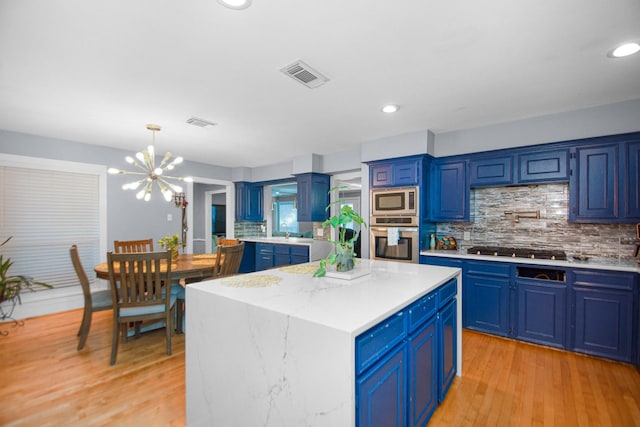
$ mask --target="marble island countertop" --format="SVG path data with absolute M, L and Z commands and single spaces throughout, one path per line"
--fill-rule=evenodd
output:
M 458 270 L 449 268 L 363 259 L 359 264 L 359 268 L 370 269 L 370 274 L 350 280 L 327 277 L 313 279 L 312 275 L 317 267 L 317 262 L 299 265 L 296 270 L 290 266 L 224 279 L 190 284 L 187 290 L 194 289 L 260 308 L 344 331 L 354 337 L 363 331 L 456 276 Z
M 312 238 L 292 237 L 287 238 L 279 236 L 272 237 L 260 236 L 246 236 L 237 238 L 242 241 L 256 242 L 273 243 L 280 244 L 303 245 L 310 246 L 317 242 L 321 242 L 321 240 L 317 240 Z
M 580 261 L 571 257 L 567 260 L 533 259 L 529 258 L 483 255 L 469 254 L 464 250 L 422 250 L 419 255 L 453 258 L 469 260 L 478 260 L 502 262 L 537 265 L 577 268 L 608 270 L 632 272 L 640 273 L 640 266 L 637 260 L 631 259 L 592 258 L 585 261 Z

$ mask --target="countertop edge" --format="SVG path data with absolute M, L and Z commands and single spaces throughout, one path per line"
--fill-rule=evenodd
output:
M 420 256 L 429 256 L 447 258 L 453 258 L 467 260 L 477 260 L 499 262 L 519 264 L 540 265 L 552 266 L 569 268 L 588 269 L 619 271 L 640 273 L 640 265 L 620 264 L 613 263 L 609 264 L 594 260 L 585 262 L 541 259 L 519 258 L 484 255 L 478 255 L 462 253 L 455 251 L 429 251 L 420 251 Z

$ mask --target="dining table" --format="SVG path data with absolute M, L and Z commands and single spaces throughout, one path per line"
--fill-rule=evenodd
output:
M 171 268 L 171 280 L 178 280 L 183 279 L 187 282 L 199 281 L 213 276 L 216 262 L 216 254 L 181 254 L 176 258 L 172 259 Z M 94 271 L 99 279 L 109 280 L 109 276 L 108 263 L 105 262 L 94 266 Z M 161 263 L 161 272 L 166 273 L 166 262 Z

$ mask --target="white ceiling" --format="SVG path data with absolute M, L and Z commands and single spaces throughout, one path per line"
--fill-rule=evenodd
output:
M 172 151 L 190 160 L 226 166 L 257 166 L 278 163 L 308 153 L 329 154 L 381 137 L 428 129 L 437 133 L 640 98 L 640 55 L 612 60 L 605 53 L 621 42 L 640 40 L 640 2 L 636 0 L 587 1 L 581 0 L 464 0 L 254 0 L 252 7 L 241 11 L 226 9 L 214 0 L 114 0 L 97 2 L 82 0 L 0 0 L 0 129 L 34 134 L 137 151 L 147 145 L 152 137 L 145 124 L 154 122 L 164 128 L 156 137 L 157 152 Z M 312 90 L 283 75 L 279 70 L 300 58 L 331 79 L 326 85 Z M 200 128 L 184 123 L 191 115 L 218 123 L 216 127 Z M 396 115 L 384 115 L 378 108 L 389 101 L 402 106 Z

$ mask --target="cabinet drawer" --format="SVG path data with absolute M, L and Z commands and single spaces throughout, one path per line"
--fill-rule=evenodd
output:
M 447 304 L 450 300 L 454 298 L 457 293 L 457 279 L 452 279 L 444 285 L 439 288 L 437 292 L 438 292 L 439 307 L 442 307 Z
M 635 273 L 613 272 L 602 272 L 587 270 L 574 270 L 574 286 L 596 287 L 603 288 L 626 290 L 633 290 L 635 279 Z
M 291 255 L 294 256 L 307 256 L 308 258 L 308 254 L 309 248 L 306 246 L 302 246 L 295 245 L 291 246 Z
M 408 310 L 409 320 L 409 333 L 411 333 L 419 327 L 424 322 L 437 313 L 438 305 L 438 291 L 433 291 L 420 299 L 411 305 Z
M 356 373 L 359 374 L 374 363 L 387 352 L 405 339 L 407 335 L 407 316 L 404 311 L 401 311 L 358 336 L 355 342 Z
M 466 263 L 467 269 L 467 273 L 471 275 L 492 276 L 504 278 L 510 278 L 510 273 L 511 267 L 509 264 L 489 261 L 485 262 L 479 261 L 469 261 Z

